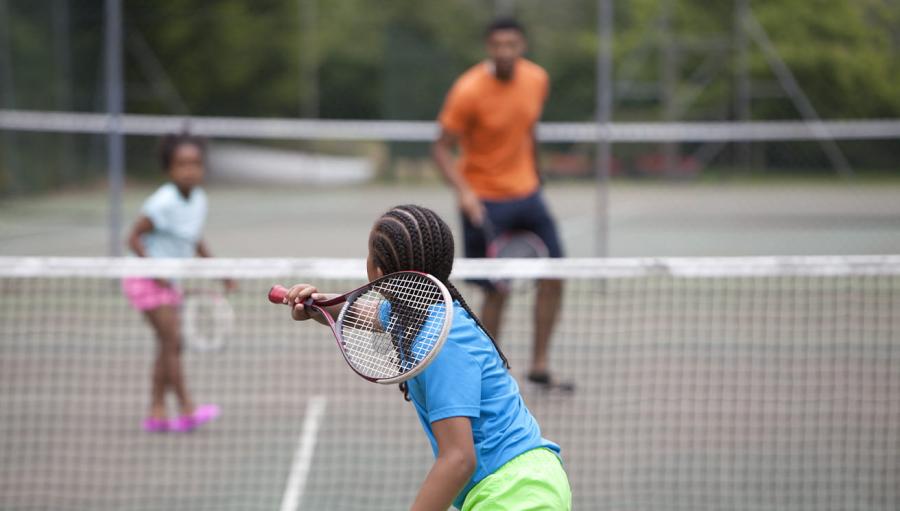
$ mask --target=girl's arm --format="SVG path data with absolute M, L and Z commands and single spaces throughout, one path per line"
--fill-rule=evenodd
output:
M 200 239 L 196 245 L 196 255 L 202 258 L 208 258 L 212 257 L 212 255 L 203 239 Z
M 476 459 L 470 419 L 466 417 L 452 417 L 432 423 L 432 430 L 438 445 L 438 455 L 434 464 L 426 477 L 412 506 L 411 511 L 446 511 L 452 504 L 455 498 L 470 479 L 476 468 Z
M 202 258 L 209 258 L 213 257 L 208 247 L 203 239 L 200 239 L 196 245 L 196 255 Z M 224 278 L 223 282 L 226 292 L 234 291 L 237 287 L 236 280 L 229 278 Z
M 153 231 L 154 227 L 150 219 L 145 216 L 140 216 L 133 226 L 128 239 L 128 245 L 132 252 L 139 257 L 146 257 L 146 253 L 145 248 L 141 240 L 141 236 L 146 233 Z
M 128 239 L 128 245 L 132 252 L 139 257 L 147 257 L 147 253 L 141 238 L 143 234 L 153 231 L 154 227 L 151 220 L 146 216 L 141 215 L 133 226 Z M 152 279 L 160 286 L 165 287 L 170 287 L 170 283 L 167 279 L 159 278 Z

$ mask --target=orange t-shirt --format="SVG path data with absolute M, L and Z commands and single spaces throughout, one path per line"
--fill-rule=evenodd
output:
M 494 77 L 487 63 L 481 63 L 471 68 L 458 78 L 447 96 L 438 120 L 444 129 L 459 136 L 463 155 L 458 166 L 464 178 L 480 198 L 490 200 L 505 200 L 524 197 L 536 191 L 540 184 L 535 160 L 533 130 L 540 117 L 549 87 L 549 77 L 542 67 L 525 59 L 518 59 L 512 79 L 506 83 Z

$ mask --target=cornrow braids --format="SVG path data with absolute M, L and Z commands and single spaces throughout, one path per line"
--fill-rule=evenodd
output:
M 460 292 L 449 280 L 454 260 L 454 243 L 452 233 L 448 225 L 432 210 L 417 205 L 402 205 L 391 209 L 376 221 L 370 241 L 370 249 L 374 263 L 386 274 L 401 271 L 419 271 L 433 275 L 446 286 L 452 298 L 462 306 L 491 341 L 506 367 L 509 368 L 508 360 L 493 338 L 467 303 Z M 405 398 L 409 402 L 408 384 L 404 381 L 399 387 Z M 399 349 L 408 349 L 407 342 L 403 340 L 397 340 Z
M 425 208 L 410 206 L 414 209 L 413 214 L 418 213 L 421 222 L 428 230 L 429 236 L 423 238 L 423 244 L 429 256 L 428 260 L 436 263 L 432 268 L 435 276 L 439 278 L 446 286 L 450 292 L 453 299 L 459 302 L 475 321 L 478 326 L 485 332 L 494 344 L 506 367 L 509 367 L 508 361 L 503 353 L 499 348 L 492 336 L 483 325 L 478 317 L 470 308 L 460 292 L 449 280 L 454 260 L 454 243 L 452 232 L 447 224 L 434 212 Z M 401 206 L 400 209 L 407 207 Z

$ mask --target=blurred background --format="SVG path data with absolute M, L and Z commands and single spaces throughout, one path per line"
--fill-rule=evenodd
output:
M 346 220 L 364 234 L 373 215 L 397 202 L 422 201 L 455 219 L 453 200 L 427 155 L 435 117 L 454 78 L 484 57 L 482 31 L 492 16 L 513 15 L 529 29 L 530 57 L 549 71 L 553 88 L 543 116 L 541 167 L 570 255 L 709 255 L 898 252 L 900 160 L 900 112 L 900 8 L 895 0 L 836 0 L 823 4 L 805 1 L 595 0 L 458 0 L 444 2 L 317 0 L 121 2 L 118 38 L 104 40 L 105 2 L 72 0 L 24 1 L 0 1 L 0 178 L 0 254 L 95 255 L 117 252 L 116 231 L 133 219 L 141 197 L 162 180 L 156 155 L 157 133 L 189 127 L 203 134 L 203 118 L 224 118 L 229 135 L 211 137 L 209 186 L 213 189 L 209 234 L 224 255 L 270 255 L 271 237 L 246 237 L 288 220 L 279 211 L 323 218 L 347 216 L 347 206 L 367 197 L 359 217 Z M 103 113 L 112 86 L 124 113 L 163 116 L 125 130 L 123 170 L 127 186 L 107 197 L 110 162 L 107 125 L 63 118 L 53 112 Z M 303 230 L 312 243 L 280 242 L 290 255 L 364 255 L 312 229 Z M 626 131 L 607 139 L 588 129 L 597 121 Z M 121 81 L 107 73 L 108 52 L 120 52 Z M 300 129 L 267 130 L 279 120 L 312 120 Z M 9 112 L 43 114 L 25 125 Z M 329 130 L 315 120 L 348 121 Z M 234 237 L 236 227 L 253 228 Z M 784 122 L 774 128 L 759 121 Z

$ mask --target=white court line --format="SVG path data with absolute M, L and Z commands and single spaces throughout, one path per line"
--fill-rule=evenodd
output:
M 327 400 L 323 395 L 311 397 L 307 405 L 303 427 L 282 500 L 281 511 L 296 511 L 303 494 L 315 448 L 317 436 L 321 421 L 325 411 Z

